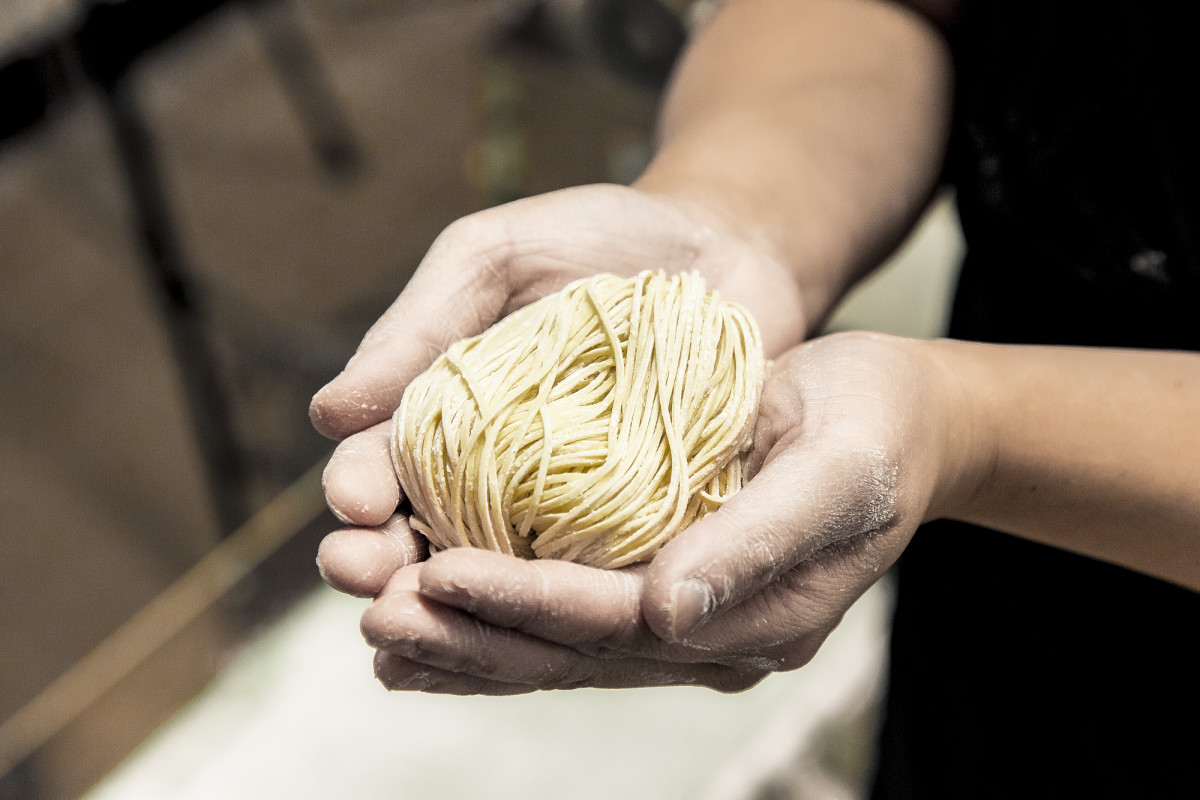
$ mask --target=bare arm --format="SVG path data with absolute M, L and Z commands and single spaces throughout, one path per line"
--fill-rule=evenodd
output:
M 1085 348 L 1005 346 L 942 342 L 927 344 L 952 394 L 943 434 L 951 474 L 940 481 L 946 495 L 933 503 L 930 515 L 950 516 L 1105 560 L 1200 590 L 1200 354 Z
M 901 6 L 876 0 L 729 0 L 697 37 L 681 62 L 664 105 L 658 156 L 635 187 L 704 207 L 763 244 L 791 268 L 804 300 L 808 330 L 813 332 L 845 289 L 891 250 L 925 206 L 939 173 L 947 135 L 952 76 L 944 37 L 926 17 Z

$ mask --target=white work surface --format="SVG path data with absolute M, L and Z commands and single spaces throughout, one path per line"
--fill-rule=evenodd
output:
M 752 797 L 754 789 L 796 762 L 824 725 L 841 714 L 855 714 L 872 702 L 883 662 L 888 603 L 885 587 L 874 588 L 855 606 L 812 663 L 801 671 L 771 676 L 750 691 L 731 696 L 693 687 L 635 690 L 575 690 L 504 698 L 454 697 L 386 692 L 371 674 L 371 651 L 358 635 L 357 620 L 366 602 L 321 588 L 296 606 L 285 618 L 239 654 L 214 682 L 87 795 L 85 800 L 241 800 L 284 797 L 293 800 L 338 798 L 423 800 L 508 799 L 732 800 Z

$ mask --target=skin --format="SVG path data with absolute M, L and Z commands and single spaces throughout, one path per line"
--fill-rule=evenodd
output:
M 943 517 L 965 520 L 1106 560 L 1200 591 L 1200 428 L 1194 422 L 1200 387 L 1200 356 L 1184 353 L 998 346 L 845 333 L 806 342 L 844 291 L 883 257 L 918 216 L 935 185 L 945 144 L 952 80 L 943 30 L 952 26 L 956 8 L 946 5 L 909 9 L 872 0 L 732 0 L 691 44 L 665 103 L 660 148 L 652 165 L 634 187 L 581 187 L 525 200 L 466 218 L 445 230 L 398 301 L 372 329 L 346 370 L 313 398 L 312 421 L 325 434 L 343 439 L 324 476 L 328 503 L 349 526 L 324 540 L 317 560 L 326 580 L 339 590 L 374 598 L 361 620 L 364 637 L 377 649 L 376 674 L 388 688 L 467 694 L 508 694 L 554 688 L 697 684 L 732 692 L 809 661 L 854 601 L 897 559 L 921 521 Z M 479 332 L 505 313 L 595 270 L 631 274 L 645 268 L 697 269 L 725 296 L 739 300 L 756 315 L 775 364 L 764 391 L 748 484 L 732 501 L 670 542 L 648 566 L 607 572 L 561 562 L 528 562 L 477 550 L 428 554 L 396 508 L 403 498 L 389 463 L 386 422 L 407 383 L 453 340 Z

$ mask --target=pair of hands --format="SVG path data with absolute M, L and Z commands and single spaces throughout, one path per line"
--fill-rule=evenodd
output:
M 339 590 L 375 598 L 361 619 L 364 636 L 376 650 L 375 673 L 388 688 L 463 694 L 509 694 L 555 688 L 697 684 L 728 692 L 750 687 L 770 672 L 805 665 L 852 604 L 896 559 L 933 503 L 939 467 L 929 360 L 919 358 L 913 342 L 867 334 L 843 334 L 795 346 L 805 335 L 803 304 L 794 279 L 778 260 L 695 209 L 630 188 L 594 185 L 531 198 L 461 219 L 438 238 L 403 294 L 367 335 L 345 371 L 313 398 L 312 422 L 324 434 L 343 439 L 325 472 L 326 499 L 348 527 L 327 536 L 317 559 L 325 580 Z M 769 356 L 777 356 L 763 394 L 746 487 L 725 506 L 673 539 L 650 563 L 612 572 L 557 561 L 525 561 L 486 551 L 459 549 L 428 556 L 423 541 L 407 524 L 388 450 L 389 418 L 408 382 L 453 341 L 479 332 L 505 314 L 574 280 L 601 271 L 628 275 L 658 267 L 667 271 L 698 270 L 721 295 L 747 305 L 760 324 Z

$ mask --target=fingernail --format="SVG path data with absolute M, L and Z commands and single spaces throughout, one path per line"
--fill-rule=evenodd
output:
M 710 616 L 715 608 L 715 595 L 709 583 L 699 578 L 691 578 L 675 586 L 671 594 L 672 602 L 670 613 L 672 640 L 679 642 Z
M 357 527 L 358 523 L 345 512 L 327 498 L 327 506 L 332 514 L 338 519 L 338 521 L 345 525 Z

